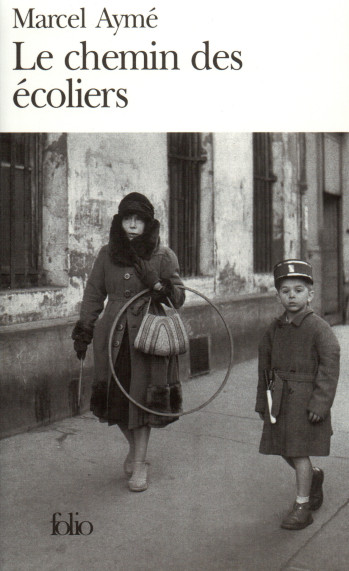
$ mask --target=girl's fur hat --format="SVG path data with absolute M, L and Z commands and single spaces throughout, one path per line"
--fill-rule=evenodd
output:
M 142 217 L 150 221 L 154 219 L 154 207 L 146 196 L 140 193 L 136 192 L 132 192 L 125 196 L 120 202 L 118 210 L 118 214 L 123 217 L 130 213 L 134 213 L 138 214 Z

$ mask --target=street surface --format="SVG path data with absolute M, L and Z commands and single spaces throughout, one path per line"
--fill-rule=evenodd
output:
M 325 470 L 324 505 L 314 516 L 314 524 L 301 531 L 289 531 L 280 529 L 280 521 L 293 502 L 295 495 L 294 473 L 280 457 L 259 455 L 258 448 L 262 424 L 254 410 L 257 361 L 253 360 L 236 365 L 224 390 L 212 403 L 199 412 L 185 416 L 169 427 L 152 431 L 148 456 L 150 464 L 150 488 L 144 493 L 130 493 L 123 471 L 123 463 L 128 447 L 119 429 L 101 424 L 89 413 L 1 441 L 1 571 L 226 571 L 347 571 L 349 567 L 349 350 L 349 326 L 334 327 L 342 348 L 341 376 L 333 412 L 334 433 L 330 458 L 320 458 L 314 462 Z M 212 394 L 222 378 L 221 371 L 189 381 L 187 404 L 199 393 L 201 403 Z M 53 514 L 59 512 L 55 520 L 69 522 L 53 527 Z M 69 531 L 70 517 L 73 521 L 72 535 L 59 535 Z

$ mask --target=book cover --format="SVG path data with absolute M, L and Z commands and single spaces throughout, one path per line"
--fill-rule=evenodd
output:
M 282 258 L 306 258 L 312 265 L 315 278 L 314 310 L 332 325 L 343 349 L 347 341 L 349 265 L 349 155 L 348 4 L 341 0 L 331 2 L 229 1 L 156 2 L 132 1 L 93 3 L 1 0 L 0 69 L 1 205 L 1 438 L 1 566 L 3 570 L 112 569 L 132 571 L 311 568 L 345 570 L 348 553 L 344 530 L 348 505 L 344 483 L 348 480 L 347 409 L 349 394 L 344 382 L 340 382 L 333 408 L 332 455 L 319 461 L 326 474 L 325 502 L 310 527 L 293 535 L 279 529 L 281 519 L 293 501 L 294 475 L 280 458 L 258 455 L 261 425 L 254 410 L 257 375 L 257 343 L 265 327 L 281 311 L 275 300 L 272 266 Z M 110 241 L 110 227 L 121 200 L 133 191 L 149 198 L 160 224 L 160 244 L 175 252 L 187 299 L 180 313 L 189 336 L 189 352 L 179 358 L 179 376 L 182 382 L 184 415 L 177 422 L 151 432 L 147 456 L 148 490 L 133 494 L 123 469 L 129 445 L 118 427 L 99 422 L 90 410 L 91 388 L 96 379 L 91 343 L 83 363 L 76 358 L 71 335 L 79 315 L 86 284 L 99 252 Z M 125 302 L 134 294 L 129 270 L 123 273 Z M 348 365 L 344 349 L 341 380 Z M 95 317 L 105 309 L 101 302 Z

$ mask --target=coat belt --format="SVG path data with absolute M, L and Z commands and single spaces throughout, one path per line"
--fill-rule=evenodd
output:
M 289 381 L 308 382 L 310 383 L 314 382 L 315 376 L 314 374 L 310 373 L 295 372 L 289 371 L 284 371 L 276 369 L 275 368 L 275 373 L 284 381 Z
M 314 375 L 309 373 L 293 372 L 289 371 L 285 371 L 274 369 L 272 379 L 273 377 L 272 400 L 272 408 L 271 412 L 274 417 L 278 416 L 280 409 L 283 391 L 284 387 L 283 382 L 286 381 L 296 381 L 300 382 L 313 383 L 314 379 Z

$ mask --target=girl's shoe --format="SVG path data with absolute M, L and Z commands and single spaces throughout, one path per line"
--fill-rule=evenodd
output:
M 141 492 L 147 490 L 148 486 L 147 475 L 148 465 L 146 462 L 142 462 L 134 461 L 133 463 L 134 467 L 132 475 L 128 483 L 129 489 L 134 492 Z
M 322 487 L 324 479 L 324 471 L 317 467 L 314 467 L 313 470 L 312 482 L 311 486 L 309 503 L 310 505 L 310 510 L 314 511 L 320 508 L 323 502 L 323 489 Z
M 293 508 L 287 515 L 283 520 L 281 524 L 281 528 L 291 530 L 299 530 L 304 528 L 313 523 L 313 519 L 310 510 L 310 506 L 308 502 L 301 504 L 295 502 Z

